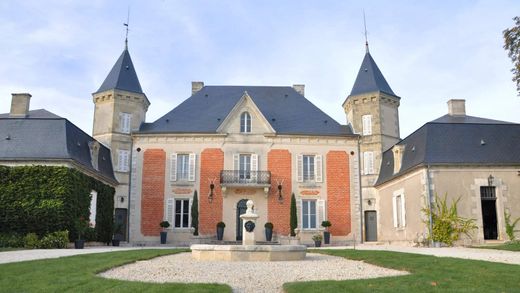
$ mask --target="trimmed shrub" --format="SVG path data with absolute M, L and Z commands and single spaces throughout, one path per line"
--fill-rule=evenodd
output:
M 191 209 L 191 221 L 192 219 L 191 225 L 194 229 L 193 235 L 196 236 L 200 235 L 199 234 L 198 230 L 199 222 L 198 202 L 198 197 L 197 190 L 194 191 L 192 206 Z
M 115 192 L 114 188 L 71 168 L 50 166 L 24 166 L 14 167 L 0 166 L 0 233 L 24 235 L 28 233 L 35 233 L 41 237 L 51 232 L 68 230 L 70 239 L 76 239 L 78 235 L 74 224 L 76 219 L 81 217 L 88 219 L 90 214 L 89 210 L 91 198 L 90 193 L 94 189 L 97 193 L 96 235 L 98 241 L 106 242 L 110 241 L 114 209 L 113 196 Z
M 43 237 L 39 242 L 39 248 L 47 249 L 58 248 L 66 248 L 69 241 L 69 235 L 68 231 L 64 231 L 52 232 Z
M 296 236 L 295 230 L 298 226 L 297 221 L 297 215 L 296 202 L 295 195 L 293 192 L 291 196 L 290 209 L 290 236 Z
M 7 234 L 9 233 L 4 233 L 0 234 L 0 247 L 10 247 L 15 248 L 20 247 L 24 247 L 24 238 L 22 235 L 15 233 Z
M 87 242 L 93 241 L 97 241 L 97 236 L 96 229 L 92 227 L 88 227 L 84 232 L 83 237 Z
M 28 233 L 24 238 L 25 246 L 23 247 L 31 249 L 38 248 L 39 246 L 39 242 L 38 235 L 35 233 Z

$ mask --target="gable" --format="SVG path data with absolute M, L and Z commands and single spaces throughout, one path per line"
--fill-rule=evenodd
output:
M 245 111 L 250 115 L 251 119 L 251 129 L 250 134 L 263 134 L 267 133 L 274 134 L 275 131 L 263 115 L 246 91 L 242 97 L 224 120 L 222 124 L 218 127 L 216 131 L 220 133 L 241 134 L 241 121 L 242 115 Z

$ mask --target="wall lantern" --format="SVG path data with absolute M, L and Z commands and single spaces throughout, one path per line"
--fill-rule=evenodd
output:
M 208 199 L 209 203 L 212 203 L 213 199 L 214 191 L 215 186 L 213 182 L 211 182 L 209 188 L 210 186 L 210 194 L 209 192 Z
M 489 175 L 488 180 L 488 186 L 493 186 L 494 184 L 494 177 L 491 175 Z
M 283 202 L 282 187 L 282 186 L 280 183 L 277 188 L 278 188 L 278 200 L 281 204 Z

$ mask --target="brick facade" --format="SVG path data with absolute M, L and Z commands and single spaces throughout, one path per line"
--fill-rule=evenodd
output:
M 268 221 L 272 222 L 274 226 L 274 232 L 281 235 L 288 235 L 290 232 L 290 202 L 292 189 L 291 162 L 291 154 L 288 150 L 278 149 L 269 150 L 268 157 L 268 170 L 271 171 L 271 188 L 268 200 Z M 278 184 L 277 180 L 283 180 L 282 189 L 283 201 L 281 204 L 278 200 Z
M 328 219 L 332 224 L 329 231 L 334 235 L 348 235 L 351 231 L 351 218 L 350 195 L 350 188 L 349 159 L 348 154 L 344 151 L 329 151 L 326 156 L 327 192 L 327 201 Z
M 204 149 L 201 153 L 200 170 L 200 185 L 199 208 L 199 230 L 200 234 L 216 234 L 216 224 L 222 220 L 223 204 L 223 198 L 220 183 L 220 171 L 223 170 L 224 164 L 224 154 L 222 150 L 217 148 Z M 214 183 L 215 185 L 213 199 L 211 203 L 209 203 L 208 196 L 210 192 L 210 180 L 212 180 L 215 179 Z
M 161 149 L 148 149 L 144 151 L 143 165 L 142 188 L 141 213 L 141 231 L 144 236 L 159 236 L 159 232 L 161 231 L 159 224 L 164 218 L 164 199 L 165 175 L 166 153 Z

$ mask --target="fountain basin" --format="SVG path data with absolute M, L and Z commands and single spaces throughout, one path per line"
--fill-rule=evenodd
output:
M 303 245 L 215 245 L 195 244 L 190 246 L 192 253 L 192 257 L 197 260 L 237 261 L 286 261 L 301 260 L 305 259 L 307 247 Z

